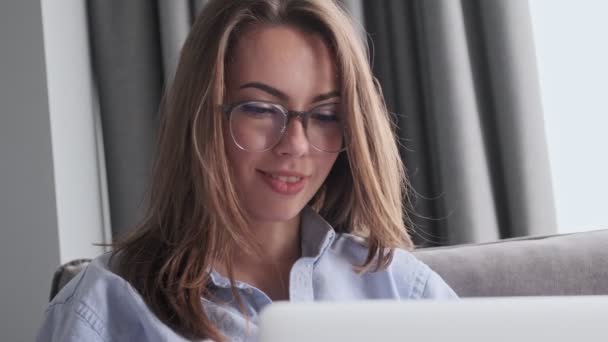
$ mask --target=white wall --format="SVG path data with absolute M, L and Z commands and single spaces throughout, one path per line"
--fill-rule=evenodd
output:
M 605 17 L 608 12 L 608 0 L 529 0 L 535 38 L 550 160 L 552 171 L 559 233 L 589 230 L 608 227 L 608 88 L 606 84 L 608 77 L 608 22 Z
M 104 185 L 105 174 L 100 174 L 105 168 L 100 168 L 97 156 L 103 156 L 102 150 L 101 134 L 96 135 L 99 123 L 98 117 L 98 104 L 94 95 L 85 2 L 81 0 L 58 1 L 52 0 L 42 0 L 42 12 L 49 112 L 51 125 L 58 222 L 61 229 L 60 240 L 62 263 L 85 256 L 102 252 L 99 248 L 90 246 L 92 242 L 106 242 L 105 235 L 111 237 L 109 221 L 104 215 Z
M 94 100 L 89 66 L 84 2 L 80 0 L 61 1 L 43 0 L 12 0 L 0 2 L 0 261 L 1 280 L 0 285 L 0 341 L 33 341 L 48 300 L 52 274 L 59 264 L 75 257 L 93 257 L 102 252 L 103 248 L 91 246 L 93 242 L 103 242 L 108 221 L 104 221 L 103 183 L 98 171 Z

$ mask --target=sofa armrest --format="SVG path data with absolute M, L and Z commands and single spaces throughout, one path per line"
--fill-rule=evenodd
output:
M 69 262 L 59 267 L 56 271 L 53 276 L 50 293 L 49 300 L 50 302 L 57 294 L 71 279 L 81 271 L 84 270 L 91 260 L 89 259 L 78 259 Z

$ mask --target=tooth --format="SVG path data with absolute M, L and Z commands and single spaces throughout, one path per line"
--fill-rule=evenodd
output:
M 280 176 L 272 174 L 269 175 L 274 179 L 276 179 L 286 183 L 294 183 L 300 181 L 301 179 L 300 177 L 292 176 L 287 176 L 289 177 L 284 176 Z

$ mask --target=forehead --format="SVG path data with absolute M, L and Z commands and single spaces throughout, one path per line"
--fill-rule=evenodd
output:
M 234 95 L 240 85 L 250 82 L 262 82 L 278 89 L 288 95 L 290 99 L 302 100 L 323 93 L 338 90 L 338 83 L 334 56 L 324 39 L 320 34 L 306 32 L 294 27 L 283 25 L 276 26 L 264 25 L 251 28 L 238 37 L 235 45 L 232 50 L 231 63 L 228 64 L 228 93 Z

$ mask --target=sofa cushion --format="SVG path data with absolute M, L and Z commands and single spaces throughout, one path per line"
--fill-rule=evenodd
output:
M 50 302 L 57 294 L 73 277 L 86 268 L 86 266 L 90 263 L 91 259 L 76 259 L 60 266 L 55 272 L 53 276 L 49 298 Z
M 442 276 L 461 297 L 555 295 L 608 295 L 608 229 L 597 231 L 540 237 L 517 238 L 482 244 L 475 244 L 422 249 L 415 251 L 415 255 Z

